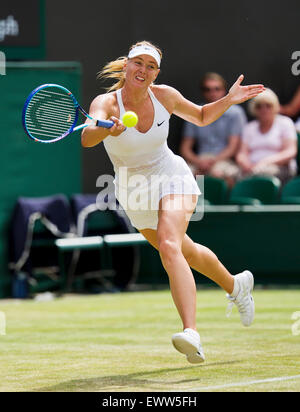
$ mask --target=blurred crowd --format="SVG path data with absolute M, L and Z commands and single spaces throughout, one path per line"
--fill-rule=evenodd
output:
M 300 86 L 291 101 L 285 105 L 281 104 L 275 92 L 268 88 L 262 93 L 247 103 L 246 110 L 240 105 L 231 106 L 216 122 L 204 127 L 199 127 L 188 122 L 184 123 L 182 138 L 180 148 L 180 154 L 187 162 L 195 175 L 209 175 L 223 179 L 227 182 L 228 186 L 232 187 L 239 180 L 248 176 L 259 175 L 277 176 L 284 183 L 298 174 L 297 151 L 298 144 L 297 129 L 300 135 Z M 209 104 L 225 96 L 227 92 L 227 85 L 225 80 L 220 74 L 211 72 L 205 74 L 200 83 L 200 90 L 202 97 L 202 104 Z

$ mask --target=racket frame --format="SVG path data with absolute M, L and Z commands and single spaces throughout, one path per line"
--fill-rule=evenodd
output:
M 53 143 L 58 141 L 64 138 L 73 132 L 80 130 L 91 125 L 99 127 L 110 128 L 114 125 L 114 122 L 110 120 L 98 120 L 94 119 L 81 107 L 72 93 L 68 89 L 63 86 L 56 84 L 44 84 L 39 86 L 31 92 L 25 102 L 22 113 L 22 121 L 24 129 L 26 133 L 32 140 L 43 143 Z M 26 123 L 26 114 L 28 106 L 33 97 L 41 90 L 45 89 L 50 87 L 55 87 L 61 89 L 71 97 L 73 101 L 75 109 L 76 109 L 75 118 L 72 124 L 69 129 L 60 136 L 50 140 L 45 140 L 39 139 L 33 136 L 28 129 Z M 80 111 L 84 116 L 93 121 L 88 124 L 83 124 L 76 126 L 79 116 Z

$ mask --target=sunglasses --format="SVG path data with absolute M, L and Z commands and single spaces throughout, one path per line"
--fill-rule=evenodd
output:
M 272 104 L 266 103 L 260 103 L 255 106 L 256 109 L 267 108 L 269 109 L 273 107 Z
M 202 91 L 206 93 L 214 91 L 216 92 L 225 90 L 221 87 L 202 87 Z

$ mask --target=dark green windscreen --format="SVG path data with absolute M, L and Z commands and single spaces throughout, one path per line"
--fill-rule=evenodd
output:
M 0 168 L 1 172 L 0 187 L 0 298 L 10 293 L 10 279 L 7 268 L 8 225 L 16 200 L 20 196 L 34 197 L 47 196 L 54 194 L 61 193 L 68 195 L 81 192 L 81 157 L 80 134 L 77 132 L 54 144 L 44 144 L 33 141 L 25 134 L 22 125 L 22 109 L 25 101 L 31 91 L 41 84 L 54 83 L 64 86 L 73 92 L 76 97 L 80 102 L 80 89 L 81 69 L 79 63 L 46 63 L 10 63 L 7 68 L 6 75 L 0 77 Z

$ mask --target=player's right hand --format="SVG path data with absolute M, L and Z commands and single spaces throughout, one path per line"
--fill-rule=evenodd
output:
M 112 116 L 108 119 L 111 120 L 115 123 L 114 124 L 109 130 L 109 135 L 116 137 L 120 135 L 126 128 L 120 119 L 119 119 L 116 117 Z

